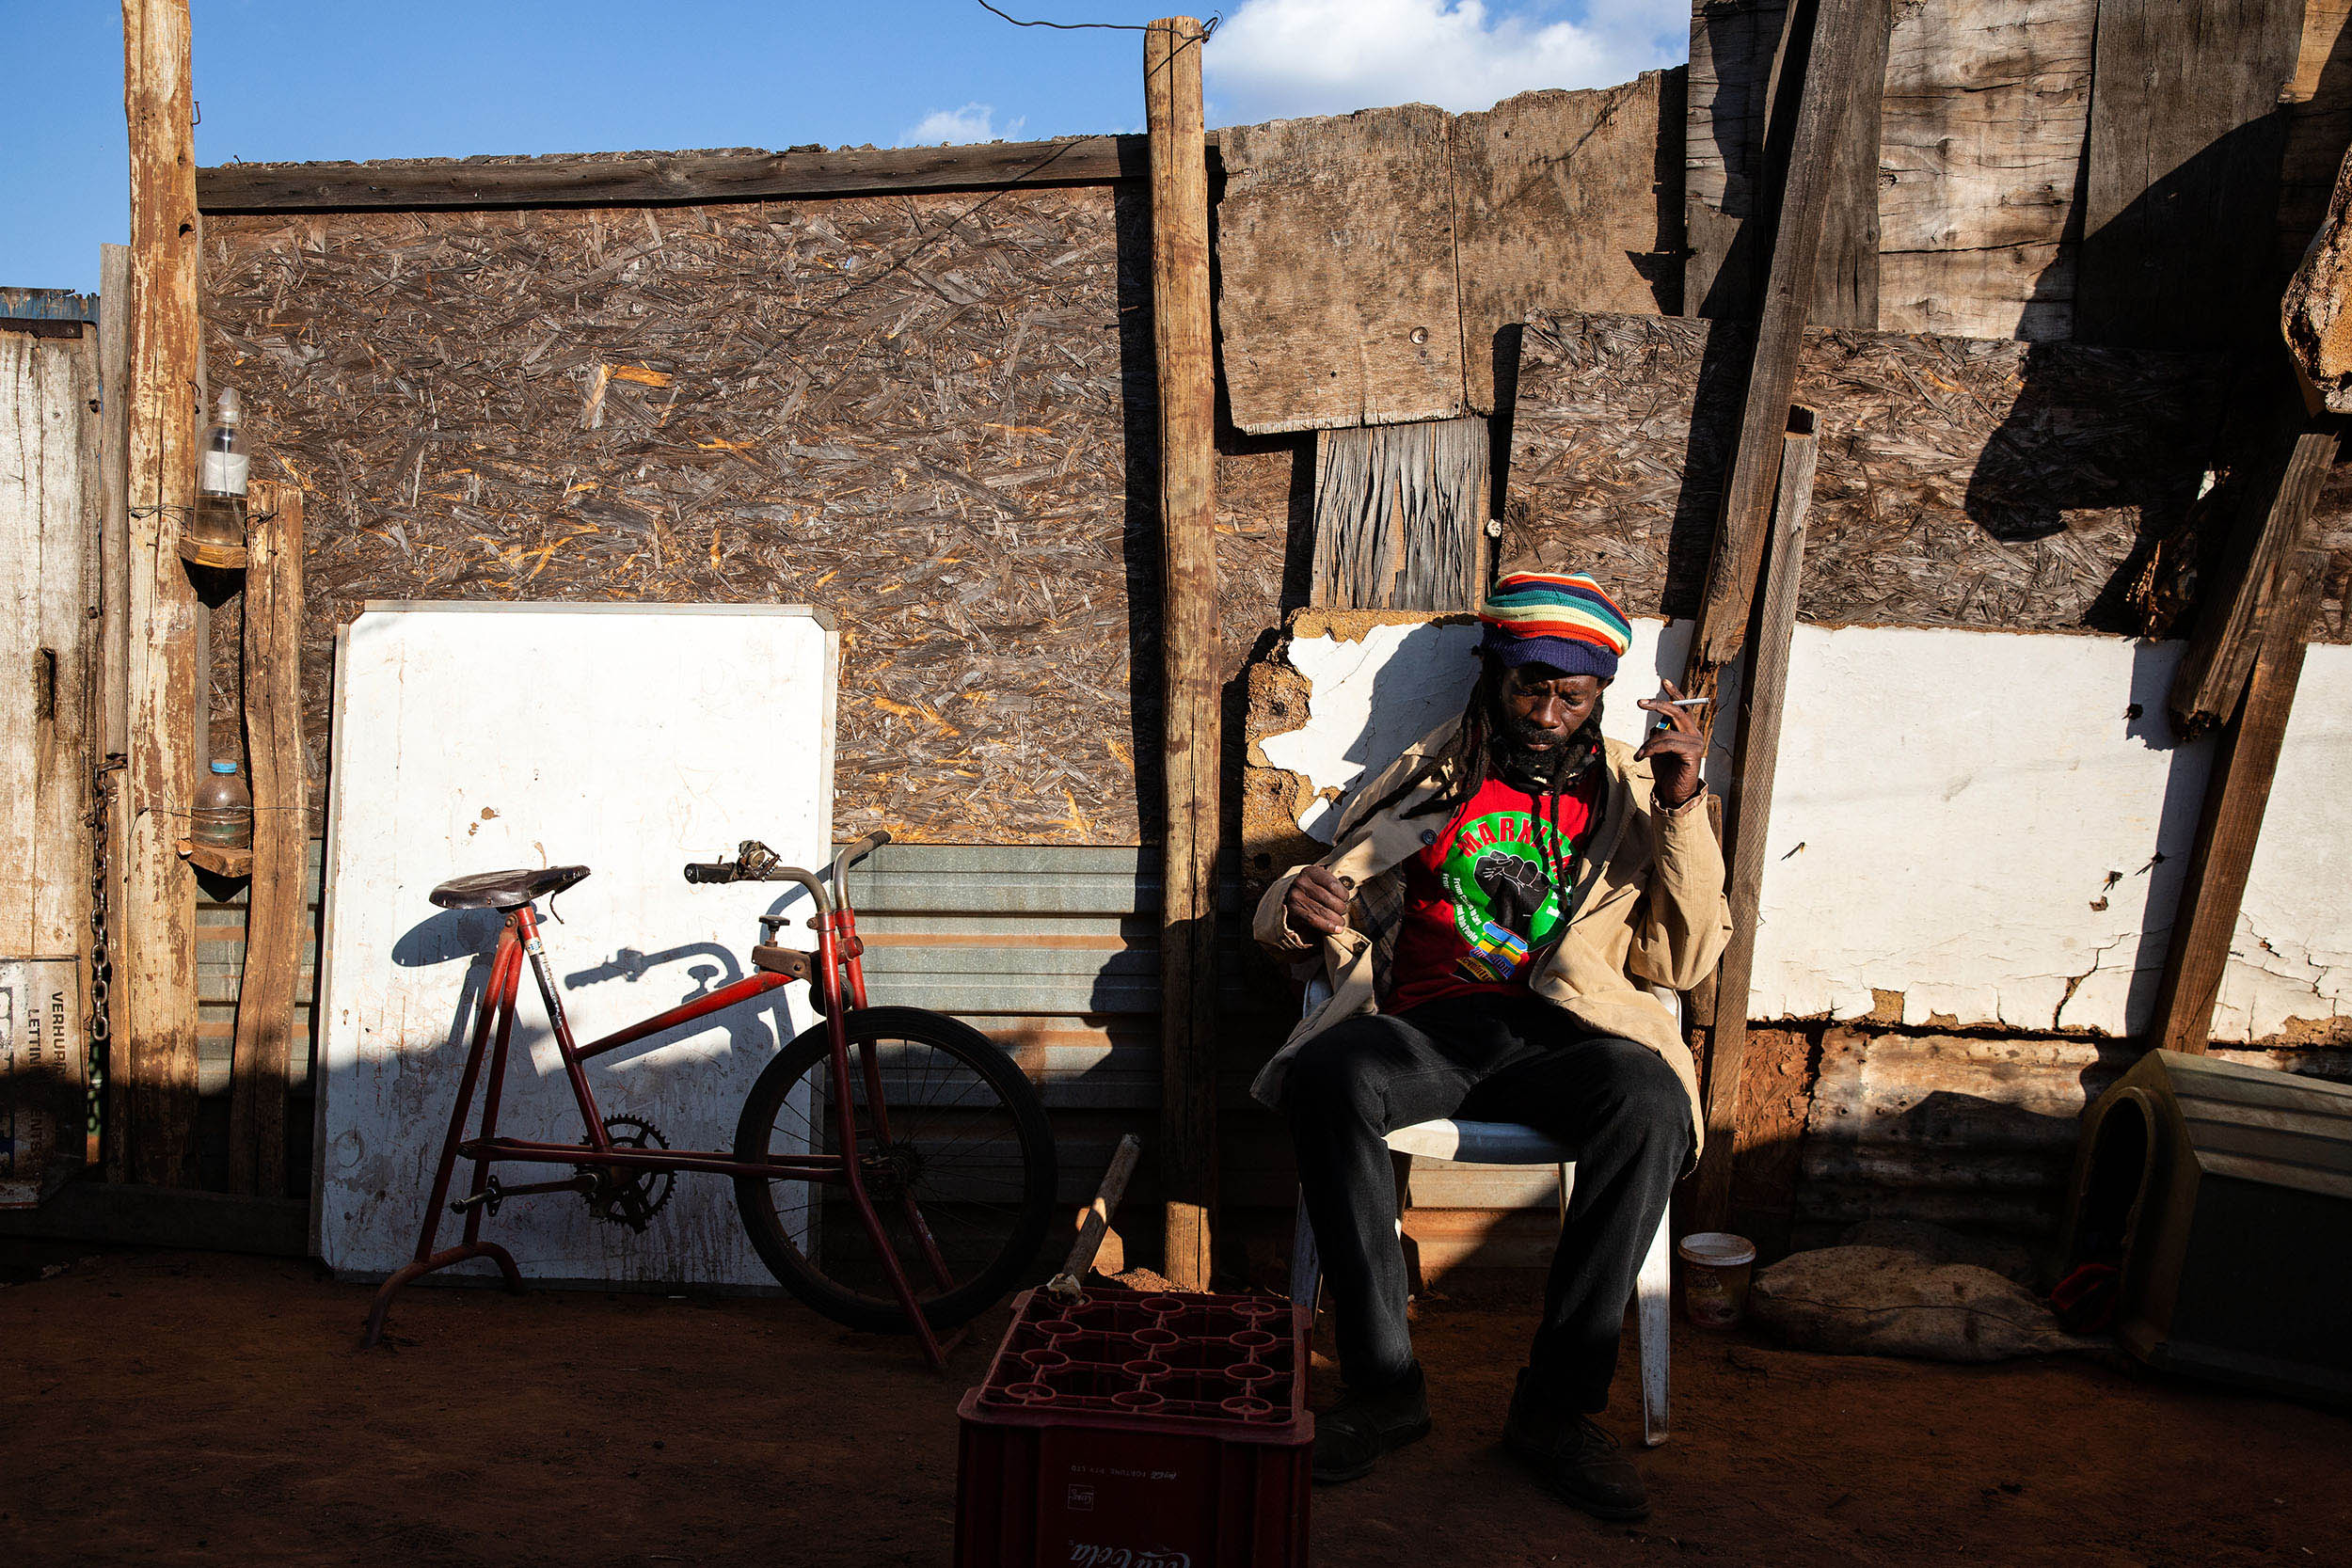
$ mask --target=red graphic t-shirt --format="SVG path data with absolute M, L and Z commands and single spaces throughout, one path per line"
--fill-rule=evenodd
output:
M 1557 797 L 1539 797 L 1498 780 L 1487 781 L 1406 865 L 1404 910 L 1381 1007 L 1392 1013 L 1449 995 L 1521 989 L 1528 982 L 1530 951 L 1542 947 L 1566 920 L 1566 902 L 1594 814 L 1601 770 L 1590 768 L 1576 786 Z

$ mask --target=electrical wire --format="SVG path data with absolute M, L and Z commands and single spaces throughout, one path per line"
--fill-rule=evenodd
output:
M 1089 22 L 1073 24 L 1042 20 L 1025 20 L 1013 17 L 987 0 L 976 0 L 982 8 L 1014 25 L 1025 27 L 1042 27 L 1059 30 L 1099 30 L 1149 31 L 1144 24 L 1127 24 Z M 1222 21 L 1220 13 L 1212 15 L 1204 25 L 1199 41 L 1205 44 Z

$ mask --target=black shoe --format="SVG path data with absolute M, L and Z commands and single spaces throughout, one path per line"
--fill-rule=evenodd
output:
M 1638 1472 L 1613 1437 L 1583 1414 L 1558 1408 L 1531 1390 L 1529 1372 L 1521 1370 L 1503 1433 L 1507 1447 L 1533 1468 L 1538 1479 L 1550 1490 L 1576 1508 L 1608 1522 L 1634 1522 L 1647 1517 L 1646 1495 Z
M 1382 1454 L 1420 1439 L 1431 1430 L 1422 1368 L 1415 1362 L 1406 1376 L 1385 1388 L 1367 1394 L 1349 1390 L 1333 1409 L 1316 1417 L 1311 1473 L 1317 1484 L 1353 1481 L 1368 1474 Z

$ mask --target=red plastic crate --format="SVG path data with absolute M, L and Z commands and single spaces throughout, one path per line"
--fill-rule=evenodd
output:
M 1017 1297 L 1015 1318 L 982 1383 L 961 1401 L 956 1564 L 963 1568 L 1305 1568 L 1313 1419 L 1306 1406 L 1306 1367 L 1290 1303 L 1264 1296 L 1098 1293 L 1068 1308 L 1040 1291 Z

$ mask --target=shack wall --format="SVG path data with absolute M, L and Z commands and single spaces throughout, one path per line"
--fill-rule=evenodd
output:
M 1136 844 L 1152 816 L 1156 723 L 1149 697 L 1157 653 L 1152 381 L 1139 198 L 1126 185 L 664 208 L 210 217 L 203 298 L 212 384 L 241 392 L 262 472 L 307 491 L 305 714 L 312 783 L 324 779 L 330 638 L 367 598 L 803 601 L 833 609 L 843 633 L 837 832 L 884 827 L 914 840 Z M 1220 466 L 1218 533 L 1229 669 L 1273 617 L 1290 510 L 1295 443 L 1235 441 Z M 233 657 L 216 667 L 215 738 L 235 744 Z

